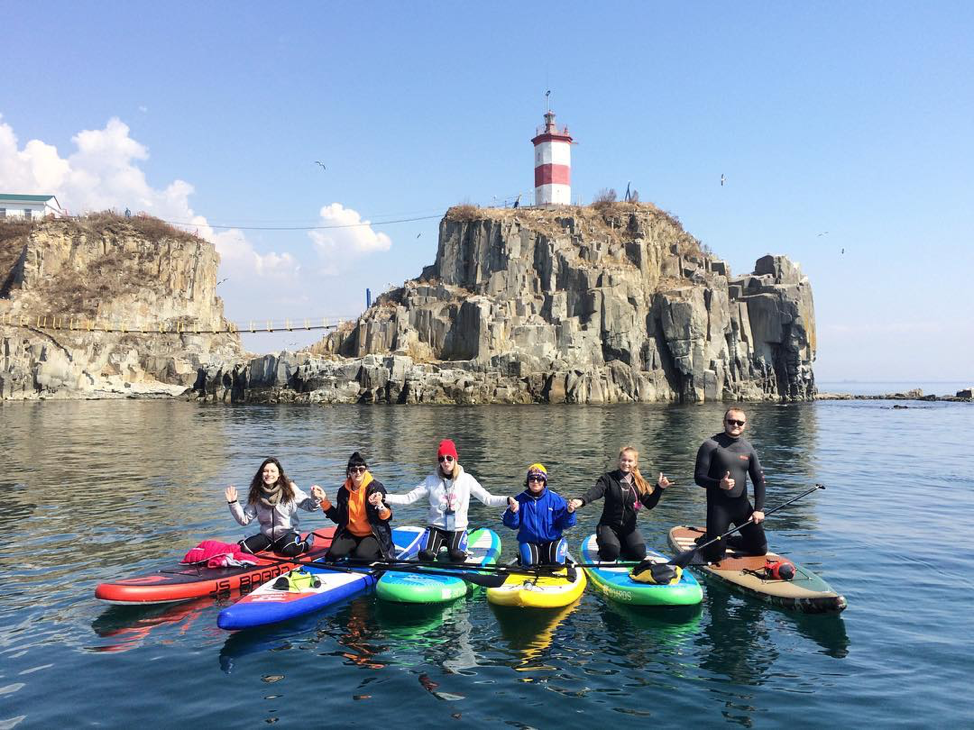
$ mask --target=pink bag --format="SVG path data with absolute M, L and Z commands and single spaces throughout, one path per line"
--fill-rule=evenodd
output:
M 187 564 L 197 564 L 205 562 L 208 568 L 226 567 L 248 565 L 255 565 L 259 562 L 253 555 L 243 552 L 238 544 L 231 544 L 213 540 L 204 540 L 186 554 L 180 563 Z

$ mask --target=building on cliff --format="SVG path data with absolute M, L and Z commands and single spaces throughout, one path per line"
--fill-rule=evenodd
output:
M 555 123 L 555 114 L 549 110 L 544 116 L 545 124 L 537 128 L 537 134 L 532 140 L 534 147 L 535 205 L 571 205 L 571 146 L 573 139 L 569 134 L 567 126 L 559 129 Z
M 28 220 L 49 217 L 61 217 L 64 213 L 54 195 L 38 195 L 8 194 L 0 193 L 0 218 L 23 218 Z

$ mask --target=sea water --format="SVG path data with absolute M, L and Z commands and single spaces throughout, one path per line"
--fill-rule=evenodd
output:
M 548 468 L 551 488 L 566 496 L 578 495 L 615 463 L 619 446 L 636 445 L 644 475 L 654 481 L 660 470 L 675 482 L 655 509 L 640 512 L 640 526 L 651 546 L 664 550 L 670 525 L 704 521 L 705 493 L 691 480 L 696 449 L 720 427 L 723 405 L 505 406 L 477 407 L 291 406 L 203 406 L 181 401 L 18 402 L 0 405 L 2 569 L 0 612 L 0 728 L 57 726 L 238 727 L 280 722 L 287 727 L 506 724 L 518 727 L 687 725 L 700 722 L 754 727 L 879 725 L 956 726 L 971 723 L 970 685 L 974 555 L 969 539 L 974 500 L 970 451 L 974 427 L 974 405 L 954 403 L 910 403 L 906 409 L 881 401 L 750 406 L 747 434 L 763 459 L 770 509 L 819 482 L 827 486 L 768 518 L 770 546 L 819 573 L 849 600 L 849 608 L 839 616 L 807 616 L 771 607 L 708 582 L 703 605 L 689 609 L 637 609 L 615 604 L 589 590 L 575 605 L 559 610 L 498 610 L 479 593 L 446 606 L 419 608 L 385 604 L 366 594 L 294 623 L 231 634 L 216 628 L 216 615 L 228 602 L 208 600 L 145 608 L 111 607 L 92 597 L 96 584 L 168 564 L 204 538 L 238 539 L 257 530 L 233 522 L 222 492 L 229 483 L 244 493 L 263 457 L 276 454 L 298 486 L 338 490 L 350 452 L 360 450 L 390 492 L 405 492 L 435 468 L 437 443 L 448 436 L 457 442 L 461 464 L 495 495 L 521 491 L 527 465 L 540 461 Z M 472 503 L 471 525 L 493 527 L 503 538 L 505 560 L 516 555 L 515 535 L 501 525 L 501 511 Z M 601 506 L 586 505 L 569 537 L 573 551 L 595 527 Z M 421 503 L 395 510 L 397 524 L 422 524 L 427 508 Z M 325 526 L 324 515 L 302 513 L 302 528 Z

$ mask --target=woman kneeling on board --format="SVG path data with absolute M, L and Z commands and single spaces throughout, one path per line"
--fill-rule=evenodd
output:
M 541 463 L 535 463 L 528 467 L 524 491 L 516 496 L 503 516 L 503 524 L 512 529 L 518 529 L 519 559 L 521 565 L 560 564 L 565 562 L 567 546 L 562 536 L 563 530 L 576 524 L 576 517 L 573 506 L 547 487 L 547 470 Z
M 394 558 L 392 534 L 389 524 L 393 512 L 382 502 L 387 489 L 373 477 L 364 458 L 357 451 L 352 454 L 347 463 L 346 480 L 337 493 L 335 504 L 329 502 L 322 489 L 316 485 L 312 487 L 312 494 L 322 501 L 322 508 L 328 518 L 339 525 L 326 556 L 328 562 L 348 557 L 358 560 L 372 561 Z
M 603 474 L 591 488 L 580 498 L 570 500 L 569 504 L 573 509 L 577 509 L 593 501 L 604 497 L 605 503 L 596 531 L 600 560 L 613 561 L 621 557 L 631 560 L 642 560 L 646 555 L 645 541 L 636 525 L 638 511 L 643 507 L 651 510 L 660 501 L 662 491 L 672 484 L 661 472 L 656 486 L 649 484 L 641 475 L 638 466 L 638 452 L 633 446 L 624 446 L 619 453 L 618 469 Z
M 485 490 L 474 477 L 465 471 L 458 462 L 457 448 L 452 440 L 445 439 L 440 442 L 438 449 L 438 467 L 423 482 L 404 495 L 386 495 L 385 500 L 388 504 L 403 505 L 412 504 L 427 495 L 429 502 L 428 531 L 422 542 L 419 559 L 425 561 L 435 560 L 442 547 L 447 546 L 451 562 L 462 562 L 466 561 L 466 529 L 468 522 L 468 510 L 471 494 L 488 507 L 498 507 L 514 503 L 513 497 L 494 496 Z
M 298 530 L 297 508 L 311 512 L 318 509 L 319 501 L 305 494 L 286 476 L 280 463 L 276 458 L 266 458 L 251 481 L 246 507 L 240 507 L 236 488 L 232 485 L 226 488 L 225 495 L 232 515 L 239 524 L 246 525 L 256 518 L 260 526 L 260 532 L 239 542 L 243 550 L 254 553 L 271 548 L 279 555 L 293 557 L 309 550 L 313 543 L 313 534 L 309 532 L 303 541 Z

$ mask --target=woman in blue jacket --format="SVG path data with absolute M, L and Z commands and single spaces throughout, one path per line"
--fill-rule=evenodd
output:
M 562 537 L 563 530 L 576 524 L 575 509 L 560 496 L 547 488 L 547 470 L 541 463 L 534 463 L 528 469 L 525 483 L 526 489 L 515 497 L 513 502 L 503 514 L 504 526 L 518 530 L 519 556 L 521 565 L 557 564 L 564 563 L 567 552 L 567 547 Z

